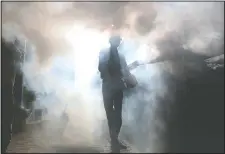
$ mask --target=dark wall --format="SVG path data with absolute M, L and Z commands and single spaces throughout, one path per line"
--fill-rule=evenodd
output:
M 6 43 L 2 38 L 1 47 L 1 76 L 2 74 L 1 83 L 1 99 L 2 127 L 2 151 L 3 153 L 6 149 L 10 141 L 12 132 L 14 133 L 19 132 L 21 131 L 26 117 L 27 116 L 26 111 L 21 108 L 22 100 L 22 99 L 23 77 L 20 71 L 16 68 L 16 64 L 20 61 L 19 56 L 20 58 L 19 53 L 15 51 L 14 45 L 10 43 Z
M 13 105 L 14 107 L 13 100 L 13 83 L 15 75 L 15 71 L 13 54 L 14 50 L 10 45 L 5 43 L 4 40 L 2 40 L 1 45 L 1 62 L 2 60 L 1 67 L 1 106 L 2 120 L 1 118 L 2 124 L 2 133 L 1 131 L 2 137 L 1 136 L 2 142 L 2 152 L 5 152 L 6 149 L 11 137 L 11 126 L 13 119 Z
M 203 72 L 197 76 L 188 79 L 184 81 L 180 82 L 174 80 L 170 82 L 175 82 L 177 87 L 175 104 L 173 108 L 173 115 L 168 122 L 167 137 L 167 151 L 176 153 L 183 152 L 219 152 L 224 153 L 224 68 L 213 70 L 209 68 L 205 67 Z

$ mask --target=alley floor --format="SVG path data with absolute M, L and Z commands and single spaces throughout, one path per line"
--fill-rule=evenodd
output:
M 60 133 L 57 133 L 52 130 L 51 132 L 51 130 L 47 132 L 46 131 L 42 131 L 44 126 L 46 122 L 38 122 L 40 123 L 28 124 L 27 123 L 26 128 L 24 132 L 17 134 L 12 136 L 12 139 L 8 147 L 7 152 L 8 153 L 89 153 L 87 152 L 94 153 L 108 153 L 110 152 L 110 148 L 109 143 L 105 142 L 104 145 L 93 145 L 86 146 L 89 144 L 79 144 L 79 142 L 74 143 L 74 140 L 73 142 L 66 140 L 63 139 L 63 135 L 61 139 L 59 139 L 59 137 Z M 120 152 L 126 153 L 132 151 L 130 147 L 128 146 L 129 150 L 123 151 Z

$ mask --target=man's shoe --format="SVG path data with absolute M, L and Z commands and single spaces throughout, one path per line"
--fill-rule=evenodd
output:
M 127 146 L 121 142 L 119 142 L 119 148 L 122 150 L 126 150 L 127 148 Z

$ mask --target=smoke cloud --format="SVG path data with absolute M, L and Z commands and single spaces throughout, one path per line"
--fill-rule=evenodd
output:
M 135 60 L 144 60 L 148 61 L 160 58 L 163 60 L 180 60 L 182 56 L 190 53 L 194 53 L 206 56 L 215 56 L 223 53 L 224 25 L 224 6 L 222 2 L 53 2 L 2 2 L 2 27 L 3 25 L 2 37 L 9 42 L 13 42 L 17 38 L 24 49 L 25 40 L 27 41 L 26 56 L 26 61 L 22 64 L 21 69 L 24 74 L 25 80 L 25 86 L 36 93 L 37 99 L 35 103 L 36 107 L 43 105 L 49 109 L 49 117 L 53 122 L 47 126 L 54 128 L 59 127 L 57 120 L 65 108 L 69 116 L 69 123 L 64 134 L 68 142 L 78 142 L 73 139 L 78 138 L 92 144 L 97 141 L 104 143 L 107 135 L 107 125 L 101 95 L 101 83 L 97 69 L 98 59 L 98 54 L 101 48 L 107 45 L 107 38 L 111 32 L 119 33 L 125 37 L 121 50 L 129 63 Z M 176 91 L 169 90 L 170 86 L 166 81 L 164 71 L 169 72 L 176 76 L 182 72 L 183 67 L 175 62 L 169 62 L 165 63 L 142 66 L 132 72 L 137 78 L 140 86 L 125 93 L 123 113 L 124 124 L 121 133 L 121 138 L 126 139 L 138 152 L 163 152 L 163 134 L 166 130 L 165 126 L 165 121 L 160 116 L 162 111 L 169 117 L 169 107 L 173 100 L 173 93 Z M 114 25 L 112 30 L 111 25 Z M 186 59 L 189 61 L 193 59 Z M 182 64 L 187 62 L 183 61 Z M 193 68 L 197 67 L 192 65 Z

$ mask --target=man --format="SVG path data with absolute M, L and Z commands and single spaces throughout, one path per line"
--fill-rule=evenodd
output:
M 129 72 L 127 64 L 125 59 L 124 56 L 118 53 L 118 48 L 121 43 L 121 39 L 122 40 L 120 36 L 113 36 L 109 39 L 110 47 L 101 51 L 99 55 L 99 64 L 98 68 L 101 74 L 102 82 L 102 90 L 104 105 L 108 122 L 109 129 L 111 141 L 111 148 L 113 152 L 117 152 L 121 149 L 126 149 L 126 146 L 119 142 L 118 137 L 122 124 L 122 108 L 123 94 L 123 90 L 124 84 L 121 78 L 126 74 L 129 74 Z

